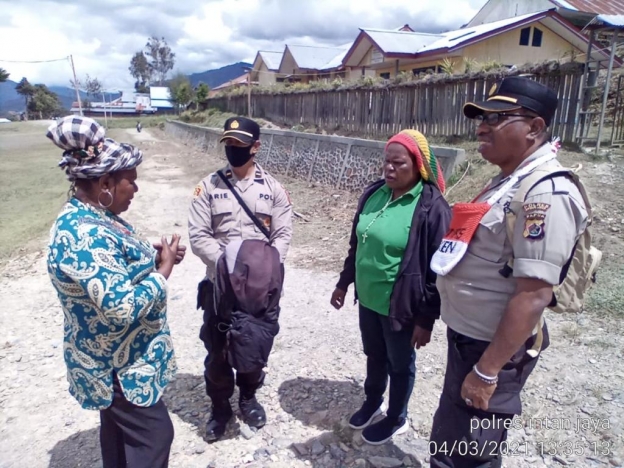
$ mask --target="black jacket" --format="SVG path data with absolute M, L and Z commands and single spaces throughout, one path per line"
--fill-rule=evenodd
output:
M 415 209 L 407 246 L 395 282 L 390 300 L 389 317 L 392 329 L 396 331 L 416 325 L 431 331 L 435 321 L 440 315 L 440 297 L 436 287 L 436 275 L 430 268 L 430 262 L 450 224 L 451 210 L 448 204 L 437 187 L 430 183 L 424 183 L 423 191 Z M 350 284 L 355 283 L 356 269 L 355 260 L 358 241 L 356 231 L 360 214 L 368 198 L 385 183 L 382 179 L 366 187 L 359 201 L 352 227 L 349 251 L 336 287 L 346 292 Z M 357 302 L 357 291 L 355 295 Z
M 239 372 L 244 373 L 258 371 L 266 366 L 275 337 L 279 332 L 278 320 L 280 311 L 279 303 L 284 279 L 284 268 L 277 249 L 263 240 L 247 239 L 240 243 L 230 242 L 217 263 L 214 287 L 214 297 L 219 330 L 227 334 L 227 352 L 228 362 Z

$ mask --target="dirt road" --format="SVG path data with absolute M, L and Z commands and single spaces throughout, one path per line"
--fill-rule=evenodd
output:
M 361 404 L 364 367 L 356 315 L 350 292 L 343 312 L 330 311 L 329 300 L 345 250 L 355 199 L 353 194 L 312 187 L 285 178 L 296 207 L 309 221 L 296 221 L 295 240 L 287 262 L 287 274 L 280 333 L 271 356 L 266 384 L 258 396 L 268 411 L 269 424 L 257 433 L 238 422 L 231 424 L 225 439 L 209 446 L 202 438 L 210 403 L 204 393 L 202 370 L 205 349 L 197 337 L 202 317 L 195 307 L 195 286 L 204 274 L 201 262 L 190 253 L 170 279 L 169 318 L 180 371 L 165 395 L 176 433 L 170 462 L 173 467 L 358 467 L 426 466 L 429 428 L 442 384 L 445 359 L 444 326 L 437 324 L 432 343 L 419 353 L 417 383 L 410 404 L 411 431 L 383 447 L 362 446 L 358 434 L 347 428 L 345 418 Z M 39 251 L 13 260 L 1 274 L 0 291 L 3 307 L 0 322 L 0 468 L 99 467 L 98 413 L 82 410 L 68 393 L 62 353 L 62 313 L 45 271 L 44 240 Z M 510 433 L 510 453 L 504 465 L 513 468 L 567 465 L 579 467 L 620 466 L 623 455 L 624 413 L 624 340 L 620 323 L 594 315 L 580 318 L 549 317 L 552 344 L 540 362 L 525 391 L 525 427 Z M 139 192 L 125 217 L 147 237 L 155 241 L 162 234 L 180 233 L 187 244 L 186 216 L 194 185 L 205 175 L 223 163 L 221 158 L 204 155 L 169 140 L 155 128 L 137 135 L 134 129 L 117 131 L 111 136 L 137 142 L 145 151 L 145 163 L 140 167 Z

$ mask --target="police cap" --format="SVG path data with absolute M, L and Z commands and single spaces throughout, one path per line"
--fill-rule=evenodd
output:
M 546 126 L 550 125 L 558 104 L 557 94 L 548 87 L 528 78 L 522 77 L 507 77 L 493 85 L 489 92 L 488 100 L 477 102 L 470 102 L 465 104 L 463 110 L 465 116 L 471 119 L 486 112 L 505 112 L 517 110 L 523 108 L 534 112 L 545 120 Z
M 254 120 L 239 116 L 227 119 L 224 126 L 224 131 L 220 139 L 221 142 L 228 138 L 232 138 L 246 145 L 251 145 L 260 138 L 260 127 Z

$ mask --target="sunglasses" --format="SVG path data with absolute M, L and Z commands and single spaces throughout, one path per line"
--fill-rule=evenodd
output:
M 474 117 L 473 121 L 477 126 L 485 122 L 487 125 L 492 126 L 496 125 L 500 122 L 502 118 L 512 116 L 522 117 L 531 119 L 536 118 L 536 116 L 523 114 L 511 113 L 492 113 L 488 114 L 481 114 Z

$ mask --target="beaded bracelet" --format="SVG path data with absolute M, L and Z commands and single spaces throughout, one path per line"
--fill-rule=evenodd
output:
M 498 381 L 498 376 L 492 377 L 488 376 L 484 374 L 479 371 L 476 364 L 473 366 L 473 370 L 479 379 L 485 383 L 489 385 L 493 385 L 497 383 Z

